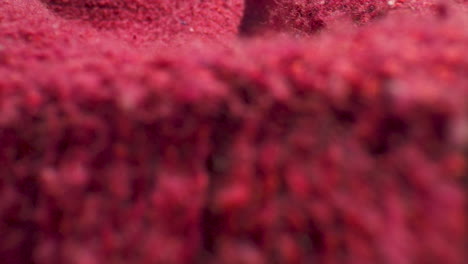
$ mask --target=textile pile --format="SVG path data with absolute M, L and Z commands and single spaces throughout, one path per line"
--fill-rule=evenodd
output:
M 467 216 L 468 78 L 468 1 L 402 0 L 307 0 L 174 0 L 3 0 L 0 4 L 0 258 L 3 263 L 74 264 L 125 263 L 220 263 L 224 264 L 299 263 L 387 263 L 391 264 L 434 263 L 463 264 L 468 260 Z

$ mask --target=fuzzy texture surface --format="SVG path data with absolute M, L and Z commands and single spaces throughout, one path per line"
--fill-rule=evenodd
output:
M 248 8 L 242 25 L 245 32 L 289 30 L 298 33 L 310 33 L 318 31 L 327 26 L 327 22 L 336 20 L 341 18 L 348 19 L 353 19 L 357 22 L 364 22 L 369 20 L 375 16 L 380 15 L 388 11 L 391 7 L 386 1 L 380 0 L 376 1 L 360 0 L 355 1 L 347 0 L 337 0 L 325 1 L 317 0 L 313 1 L 303 0 L 263 0 L 259 1 L 252 0 L 245 2 Z
M 202 1 L 71 1 L 8 0 L 0 2 L 0 258 L 4 263 L 71 264 L 126 263 L 212 263 L 231 264 L 308 263 L 395 264 L 432 263 L 464 264 L 467 259 L 467 203 L 468 91 L 468 16 L 464 2 L 449 5 L 426 1 L 394 1 L 402 7 L 375 17 L 375 10 L 389 10 L 388 3 L 375 1 L 375 9 L 369 9 L 369 1 L 328 1 L 325 6 L 309 0 L 316 12 L 308 22 L 322 20 L 321 30 L 305 30 L 296 13 L 277 8 L 288 1 L 246 1 Z M 361 14 L 359 19 L 346 19 L 348 12 Z M 253 38 L 236 37 L 237 32 L 253 34 Z M 201 30 L 196 33 L 185 30 L 189 25 Z
M 77 22 L 81 26 L 87 26 L 110 34 L 127 41 L 134 45 L 152 45 L 170 42 L 181 44 L 198 39 L 217 41 L 221 41 L 225 38 L 233 38 L 237 33 L 238 27 L 243 11 L 243 0 L 187 0 L 140 0 L 136 1 L 122 0 L 39 0 L 44 6 L 39 8 L 48 10 L 53 13 L 54 20 L 57 17 Z
M 415 15 L 428 13 L 436 11 L 442 5 L 448 4 L 437 0 L 246 0 L 246 10 L 244 18 L 241 25 L 242 32 L 249 34 L 263 32 L 268 32 L 285 31 L 302 36 L 320 31 L 336 24 L 350 23 L 356 25 L 362 25 L 391 14 L 395 11 L 406 11 Z M 461 3 L 465 0 L 448 0 L 447 3 Z

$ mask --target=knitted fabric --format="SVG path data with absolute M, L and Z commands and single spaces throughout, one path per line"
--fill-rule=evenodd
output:
M 0 257 L 2 263 L 75 264 L 122 263 L 244 263 L 248 264 L 273 263 L 389 263 L 393 264 L 430 263 L 464 264 L 467 259 L 467 172 L 468 114 L 465 99 L 468 95 L 468 17 L 465 3 L 442 4 L 428 1 L 396 2 L 361 1 L 309 1 L 309 5 L 301 7 L 301 2 L 288 1 L 302 12 L 281 8 L 287 1 L 246 1 L 213 0 L 207 1 L 5 0 L 0 3 Z M 299 19 L 311 5 L 315 11 Z

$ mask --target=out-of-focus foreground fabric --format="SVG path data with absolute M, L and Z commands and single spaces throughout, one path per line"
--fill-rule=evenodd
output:
M 468 17 L 466 1 L 405 0 L 288 0 L 1 0 L 0 5 L 0 263 L 74 264 L 127 263 L 143 264 L 214 263 L 229 264 L 311 263 L 394 264 L 467 263 L 468 113 Z

